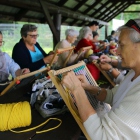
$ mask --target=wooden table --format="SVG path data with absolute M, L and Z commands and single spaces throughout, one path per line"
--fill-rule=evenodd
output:
M 10 131 L 8 131 L 0 132 L 0 140 L 77 140 L 80 135 L 81 131 L 79 127 L 70 113 L 71 112 L 65 112 L 65 113 L 60 115 L 54 116 L 52 117 L 58 118 L 62 120 L 62 122 L 61 126 L 56 129 L 45 133 L 38 134 L 34 133 L 38 130 L 44 130 L 55 126 L 60 122 L 55 121 L 51 121 L 45 125 L 35 130 L 29 131 L 31 132 L 21 133 L 17 134 Z M 30 99 L 29 93 L 28 95 L 27 93 L 31 91 L 31 87 L 30 85 L 26 85 L 24 86 L 7 93 L 2 96 L 0 96 L 0 104 L 7 103 L 11 103 L 23 101 L 29 101 Z M 35 108 L 32 108 L 31 113 L 32 111 L 32 122 L 30 126 L 29 127 L 19 128 L 14 130 L 24 130 L 30 128 L 31 128 L 40 124 L 47 120 L 49 118 L 45 118 L 45 119 L 39 114 Z

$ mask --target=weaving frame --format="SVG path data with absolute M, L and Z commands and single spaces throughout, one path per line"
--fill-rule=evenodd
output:
M 78 52 L 78 54 L 75 60 L 75 64 L 77 62 L 79 58 L 83 51 L 88 51 L 86 50 L 92 49 L 92 46 L 85 46 L 87 47 L 82 47 Z
M 47 68 L 46 66 L 45 68 L 34 71 L 26 74 L 15 77 L 10 83 L 0 94 L 0 96 L 4 95 L 5 93 L 9 91 L 12 87 L 16 85 L 16 82 L 29 77 L 36 75 L 36 74 L 44 72 L 49 70 L 48 66 Z
M 93 60 L 92 62 L 100 71 L 110 83 L 113 87 L 116 85 L 115 83 L 109 76 L 106 72 L 107 71 L 102 70 L 99 66 L 99 65 L 96 60 Z
M 88 69 L 83 61 L 80 62 L 72 66 L 67 67 L 56 71 L 54 70 L 50 70 L 48 73 L 52 81 L 56 87 L 61 96 L 66 104 L 71 113 L 79 126 L 84 134 L 88 140 L 90 140 L 90 138 L 86 131 L 86 130 L 83 125 L 83 123 L 80 119 L 80 118 L 79 114 L 74 105 L 74 103 L 72 103 L 71 98 L 71 96 L 69 99 L 69 97 L 64 89 L 64 88 L 61 83 L 60 79 L 56 76 L 56 72 L 59 72 L 57 73 L 58 75 L 60 71 L 61 74 L 61 71 L 65 72 L 70 70 L 74 68 L 74 67 L 78 67 L 82 65 L 85 65 L 85 68 L 88 73 L 92 79 L 96 87 L 97 86 L 98 86 L 96 82 L 90 73 Z M 73 112 L 74 111 L 76 112 Z
M 75 46 L 73 46 L 69 47 L 60 49 L 56 49 L 53 57 L 49 66 L 51 67 L 53 64 L 54 60 L 57 55 L 67 51 L 69 51 L 68 57 L 66 59 L 63 65 L 63 67 L 65 67 L 67 63 L 70 58 L 71 54 L 72 56 L 73 51 L 75 48 Z

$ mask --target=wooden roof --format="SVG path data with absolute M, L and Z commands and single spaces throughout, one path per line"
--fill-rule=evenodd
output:
M 3 22 L 24 21 L 28 22 L 41 23 L 47 23 L 48 21 L 43 10 L 44 7 L 47 11 L 51 19 L 53 19 L 54 14 L 61 14 L 61 24 L 64 25 L 64 24 L 72 26 L 82 26 L 87 24 L 91 21 L 95 20 L 99 21 L 101 25 L 107 25 L 107 23 L 115 17 L 122 12 L 128 7 L 133 4 L 137 4 L 138 0 L 0 0 L 0 21 Z

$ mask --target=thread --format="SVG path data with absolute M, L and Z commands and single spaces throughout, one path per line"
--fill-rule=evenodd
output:
M 35 133 L 39 134 L 37 133 L 42 133 L 50 131 L 57 128 L 61 125 L 62 121 L 60 119 L 54 118 L 50 118 L 41 124 L 32 128 L 30 128 L 25 130 L 19 131 L 15 131 L 11 129 L 17 128 L 29 126 L 31 123 L 31 110 L 29 102 L 25 101 L 24 102 L 12 103 L 4 104 L 0 104 L 0 131 L 4 131 L 9 130 L 13 132 L 18 133 L 27 132 L 33 130 L 42 126 L 51 120 L 56 120 L 60 122 L 58 125 L 52 128 L 47 129 L 47 130 L 38 131 Z

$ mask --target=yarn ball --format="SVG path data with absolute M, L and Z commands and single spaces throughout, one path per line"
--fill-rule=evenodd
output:
M 90 63 L 86 65 L 91 74 L 95 80 L 96 82 L 100 77 L 100 72 L 98 68 L 92 63 Z

